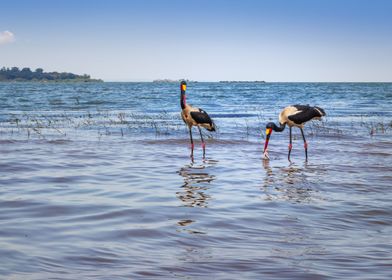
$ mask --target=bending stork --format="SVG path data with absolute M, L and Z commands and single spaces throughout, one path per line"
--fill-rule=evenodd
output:
M 264 159 L 269 159 L 268 151 L 267 149 L 272 130 L 276 132 L 281 132 L 285 129 L 286 123 L 289 127 L 289 134 L 290 140 L 288 148 L 288 159 L 290 162 L 290 157 L 292 146 L 292 126 L 300 128 L 304 144 L 305 153 L 307 162 L 308 157 L 307 152 L 307 144 L 303 130 L 305 123 L 310 120 L 315 119 L 321 119 L 321 117 L 326 115 L 325 111 L 319 107 L 314 107 L 307 105 L 293 105 L 287 107 L 283 109 L 279 115 L 279 126 L 272 122 L 271 122 L 266 125 L 266 139 L 264 147 Z
M 181 110 L 181 115 L 183 120 L 187 125 L 189 129 L 190 138 L 191 144 L 191 157 L 193 160 L 193 154 L 194 146 L 192 134 L 192 126 L 197 126 L 199 131 L 202 143 L 203 153 L 203 158 L 205 158 L 205 149 L 206 145 L 204 141 L 200 126 L 210 131 L 215 131 L 215 124 L 209 116 L 205 111 L 199 108 L 193 107 L 186 103 L 186 87 L 187 85 L 185 81 L 181 81 L 181 90 L 180 101 L 182 112 Z

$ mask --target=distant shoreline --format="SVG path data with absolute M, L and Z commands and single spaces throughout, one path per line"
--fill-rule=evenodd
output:
M 69 80 L 0 80 L 0 83 L 29 83 L 46 84 L 65 83 L 103 83 L 106 82 L 100 79 L 90 79 L 86 80 L 80 79 L 82 80 L 75 79 L 71 79 Z
M 100 79 L 92 79 L 88 74 L 78 75 L 73 73 L 65 72 L 44 72 L 43 68 L 38 68 L 34 71 L 27 67 L 20 69 L 17 67 L 8 68 L 2 67 L 0 70 L 0 82 L 29 82 L 48 83 L 65 82 L 63 83 L 76 82 L 104 82 Z
M 199 81 L 195 81 L 186 79 L 156 79 L 151 82 L 153 83 L 179 83 L 183 81 L 186 81 L 187 83 L 191 82 L 189 83 L 196 83 Z
M 180 83 L 181 81 L 185 81 L 191 83 L 198 83 L 199 81 L 190 80 L 184 79 L 155 79 L 157 80 L 153 80 L 152 83 Z M 266 83 L 265 81 L 261 80 L 260 81 L 258 80 L 253 81 L 247 80 L 242 81 L 238 80 L 223 80 L 219 81 L 213 81 L 216 83 Z
M 264 81 L 257 81 L 259 80 L 251 81 L 239 81 L 241 80 L 237 81 L 226 80 L 224 81 L 219 81 L 219 83 L 267 83 Z

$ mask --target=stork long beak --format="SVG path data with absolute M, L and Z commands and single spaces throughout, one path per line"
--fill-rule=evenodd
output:
M 268 150 L 267 150 L 270 137 L 272 133 L 272 128 L 266 128 L 266 138 L 264 148 L 263 155 L 265 159 L 269 159 L 268 152 Z

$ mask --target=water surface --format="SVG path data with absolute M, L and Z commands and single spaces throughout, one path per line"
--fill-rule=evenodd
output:
M 392 178 L 392 84 L 308 83 L 189 83 L 188 88 L 188 102 L 205 110 L 213 117 L 218 127 L 217 133 L 204 132 L 207 143 L 207 157 L 204 161 L 196 128 L 195 162 L 190 160 L 188 133 L 179 116 L 179 85 L 145 83 L 57 84 L 0 83 L 0 279 L 322 279 L 390 279 L 392 275 L 392 199 L 390 189 Z M 288 131 L 272 134 L 270 146 L 271 161 L 262 161 L 263 138 L 265 123 L 276 120 L 280 110 L 287 105 L 296 103 L 322 106 L 328 114 L 324 121 L 307 123 L 305 132 L 309 145 L 309 162 L 305 163 L 301 133 L 295 129 L 291 164 L 287 160 Z

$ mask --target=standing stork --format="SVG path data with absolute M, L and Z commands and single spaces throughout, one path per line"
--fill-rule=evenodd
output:
M 325 112 L 322 108 L 315 106 L 314 107 L 307 105 L 293 105 L 287 107 L 283 109 L 279 115 L 279 126 L 272 122 L 268 123 L 266 126 L 266 138 L 264 148 L 264 158 L 269 159 L 268 151 L 267 149 L 272 130 L 276 132 L 281 132 L 285 129 L 286 123 L 289 127 L 289 134 L 290 140 L 288 148 L 288 159 L 290 162 L 290 157 L 292 146 L 292 126 L 300 128 L 304 144 L 305 153 L 307 162 L 308 157 L 307 152 L 307 144 L 303 130 L 305 123 L 313 119 L 320 119 L 327 114 Z
M 200 127 L 203 127 L 209 131 L 215 131 L 215 125 L 211 118 L 205 111 L 200 108 L 193 107 L 186 103 L 186 87 L 187 85 L 185 81 L 181 81 L 181 89 L 180 102 L 182 111 L 181 112 L 181 116 L 183 120 L 187 125 L 189 129 L 190 138 L 191 144 L 191 157 L 193 160 L 193 155 L 194 145 L 192 135 L 192 126 L 197 126 L 199 131 L 202 143 L 203 153 L 203 158 L 205 158 L 205 149 L 206 145 L 204 141 Z

